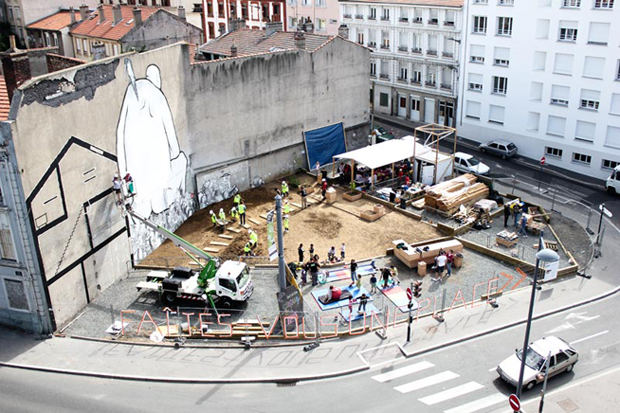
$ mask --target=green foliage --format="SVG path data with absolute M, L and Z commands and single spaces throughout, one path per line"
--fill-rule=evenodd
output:
M 289 186 L 294 189 L 298 188 L 300 184 L 300 181 L 297 175 L 293 175 L 289 177 L 288 182 Z
M 353 182 L 350 182 L 349 186 L 350 192 L 351 194 L 355 194 L 356 192 L 356 186 L 355 182 L 351 181 Z

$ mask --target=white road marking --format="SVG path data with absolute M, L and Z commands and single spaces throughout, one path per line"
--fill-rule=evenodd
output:
M 502 394 L 495 394 L 490 396 L 482 398 L 466 404 L 444 411 L 444 413 L 472 413 L 499 403 L 508 401 L 508 397 Z
M 495 371 L 497 370 L 497 366 L 493 367 L 488 370 L 490 372 Z
M 574 319 L 578 321 L 572 322 L 566 321 L 559 326 L 553 329 L 546 332 L 546 334 L 551 334 L 559 332 L 566 330 L 575 329 L 577 325 L 581 324 L 581 323 L 594 320 L 600 317 L 600 315 L 589 317 L 585 316 L 586 312 L 580 313 L 571 313 L 565 317 L 565 320 L 572 320 Z
M 421 371 L 435 366 L 431 363 L 424 361 L 419 363 L 414 364 L 401 368 L 385 373 L 374 376 L 371 378 L 379 382 L 384 382 L 388 381 Z
M 417 399 L 421 402 L 428 405 L 433 405 L 465 394 L 484 388 L 484 386 L 478 383 L 474 382 L 469 382 L 469 383 L 453 388 L 443 391 L 423 398 Z
M 600 332 L 593 335 L 589 336 L 573 341 L 570 343 L 571 345 L 579 343 L 589 339 L 603 335 L 608 333 L 609 332 L 607 329 L 606 331 Z
M 446 371 L 441 373 L 431 376 L 396 387 L 394 389 L 402 393 L 406 393 L 424 388 L 456 378 L 460 377 L 459 375 L 450 371 Z

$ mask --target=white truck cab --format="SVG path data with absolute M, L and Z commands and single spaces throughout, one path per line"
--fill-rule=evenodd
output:
M 620 165 L 619 165 L 614 168 L 614 169 L 609 177 L 606 181 L 606 188 L 609 193 L 612 194 L 620 193 Z
M 225 261 L 218 270 L 212 286 L 215 290 L 218 297 L 224 298 L 225 297 L 233 301 L 244 301 L 249 299 L 253 291 L 253 286 L 250 278 L 249 269 L 244 262 L 234 261 Z

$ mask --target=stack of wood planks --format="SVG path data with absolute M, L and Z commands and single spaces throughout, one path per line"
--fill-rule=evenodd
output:
M 425 205 L 431 208 L 451 214 L 456 212 L 461 205 L 469 206 L 478 201 L 485 198 L 489 195 L 489 188 L 484 184 L 476 182 L 476 177 L 471 174 L 466 174 L 450 180 L 440 183 L 426 189 L 425 201 Z

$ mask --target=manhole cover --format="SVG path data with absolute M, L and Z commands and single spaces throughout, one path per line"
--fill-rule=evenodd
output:
M 564 411 L 569 412 L 577 411 L 580 408 L 570 399 L 565 399 L 558 402 L 557 403 Z

